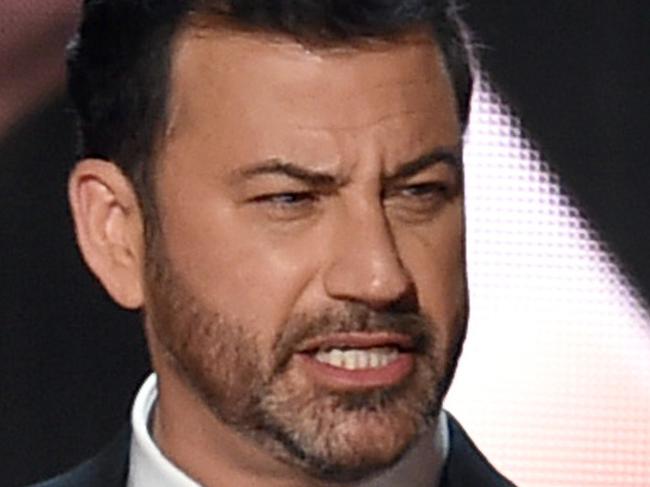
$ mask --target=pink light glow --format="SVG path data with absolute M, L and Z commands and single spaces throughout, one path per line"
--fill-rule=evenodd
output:
M 445 406 L 458 417 L 490 460 L 522 487 L 580 486 L 637 487 L 650 485 L 650 320 L 647 310 L 603 244 L 559 184 L 559 179 L 523 135 L 518 121 L 484 77 L 477 84 L 465 154 L 468 227 L 468 249 L 471 308 L 470 331 L 457 376 Z

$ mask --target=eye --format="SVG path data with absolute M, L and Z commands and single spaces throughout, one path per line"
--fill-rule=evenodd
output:
M 422 183 L 406 186 L 397 190 L 404 196 L 416 198 L 428 198 L 440 196 L 447 196 L 449 192 L 449 188 L 445 183 L 439 182 L 429 182 L 427 183 Z
M 397 187 L 388 192 L 386 197 L 392 199 L 398 199 L 404 203 L 417 205 L 424 204 L 430 204 L 433 202 L 438 202 L 449 198 L 451 191 L 449 185 L 444 182 L 438 181 L 433 182 L 426 182 Z
M 310 192 L 286 192 L 266 194 L 257 196 L 252 199 L 253 202 L 280 206 L 292 206 L 301 205 L 313 202 L 316 200 L 316 195 Z
M 253 197 L 249 201 L 258 212 L 270 221 L 285 222 L 302 221 L 310 218 L 318 213 L 319 208 L 320 194 L 310 191 L 286 191 L 263 194 Z
M 432 181 L 414 184 L 397 186 L 388 190 L 384 196 L 384 205 L 394 216 L 402 220 L 413 222 L 422 222 L 430 220 L 452 197 L 452 189 L 449 184 L 443 181 Z

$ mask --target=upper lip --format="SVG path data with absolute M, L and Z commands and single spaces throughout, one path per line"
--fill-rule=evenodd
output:
M 402 350 L 409 350 L 413 348 L 413 339 L 407 335 L 391 332 L 346 332 L 344 333 L 338 333 L 316 337 L 305 342 L 299 349 L 300 353 L 314 352 L 320 350 L 336 348 L 364 348 L 397 347 Z

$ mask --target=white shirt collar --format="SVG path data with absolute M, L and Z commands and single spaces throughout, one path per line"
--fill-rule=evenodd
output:
M 132 411 L 132 436 L 130 454 L 130 463 L 127 487 L 201 487 L 164 456 L 153 440 L 149 430 L 149 419 L 158 394 L 155 374 L 151 374 L 143 384 L 136 397 Z M 428 487 L 437 486 L 449 450 L 449 440 L 447 418 L 443 410 L 440 415 L 437 426 L 428 431 L 396 466 L 372 480 L 363 483 L 358 487 L 383 487 L 399 485 L 408 485 L 412 487 Z

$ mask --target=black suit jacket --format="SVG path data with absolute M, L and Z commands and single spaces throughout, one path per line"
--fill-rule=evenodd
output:
M 448 414 L 449 421 L 450 443 L 449 455 L 443 471 L 440 487 L 512 487 L 513 485 L 495 470 L 477 448 L 460 425 L 452 416 Z M 112 443 L 95 457 L 87 461 L 68 473 L 31 487 L 125 487 L 127 478 L 130 440 L 131 433 L 129 429 L 124 429 Z

